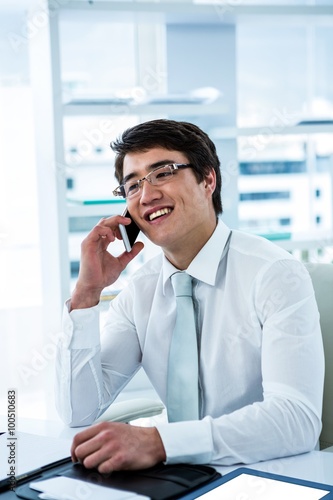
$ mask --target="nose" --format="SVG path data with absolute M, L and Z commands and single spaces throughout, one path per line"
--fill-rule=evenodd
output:
M 140 202 L 142 204 L 148 204 L 152 201 L 158 199 L 160 199 L 162 195 L 161 189 L 156 186 L 157 185 L 153 185 L 147 180 L 141 183 Z

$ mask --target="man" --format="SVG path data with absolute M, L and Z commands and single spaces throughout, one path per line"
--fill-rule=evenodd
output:
M 129 225 L 130 220 L 119 215 L 101 219 L 83 242 L 80 272 L 75 290 L 65 309 L 64 324 L 65 335 L 58 352 L 58 377 L 57 404 L 64 421 L 73 426 L 88 425 L 101 415 L 142 365 L 163 403 L 168 404 L 170 367 L 169 356 L 176 319 L 176 300 L 171 279 L 176 272 L 184 271 L 192 277 L 199 361 L 197 387 L 198 417 L 143 428 L 108 422 L 96 424 L 77 434 L 72 445 L 73 460 L 81 460 L 87 468 L 97 467 L 100 472 L 149 467 L 161 461 L 224 464 L 247 463 L 301 453 L 313 449 L 320 435 L 324 364 L 318 311 L 310 278 L 303 266 L 288 253 L 264 239 L 229 229 L 222 221 L 220 166 L 215 147 L 207 135 L 193 124 L 166 120 L 155 120 L 130 128 L 112 146 L 116 154 L 116 176 L 121 185 L 114 192 L 125 196 L 130 214 L 145 235 L 162 249 L 162 253 L 143 266 L 131 279 L 129 285 L 111 303 L 101 340 L 99 332 L 98 303 L 102 289 L 115 281 L 126 266 L 144 247 L 138 241 L 129 253 L 125 252 L 117 258 L 112 256 L 112 242 L 120 238 L 119 224 Z

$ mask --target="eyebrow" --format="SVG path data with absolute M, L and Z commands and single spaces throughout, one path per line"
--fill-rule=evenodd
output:
M 157 162 L 155 162 L 147 166 L 146 168 L 148 171 L 148 173 L 153 170 L 161 166 L 176 163 L 174 160 L 164 159 L 166 160 L 161 160 Z M 137 171 L 136 173 L 135 171 L 129 174 L 124 177 L 121 184 L 123 185 L 128 181 L 135 177 L 138 177 Z

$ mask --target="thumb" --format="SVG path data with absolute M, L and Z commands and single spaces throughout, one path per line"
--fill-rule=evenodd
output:
M 130 252 L 124 252 L 118 257 L 119 261 L 120 262 L 123 269 L 141 252 L 145 245 L 141 242 L 136 242 L 133 246 Z

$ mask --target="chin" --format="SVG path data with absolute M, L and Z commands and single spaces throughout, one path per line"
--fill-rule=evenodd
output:
M 170 239 L 173 240 L 174 238 L 174 234 L 168 237 L 166 234 L 161 231 L 161 234 L 157 234 L 152 232 L 146 232 L 144 233 L 147 238 L 154 244 L 162 248 L 169 245 L 167 244 L 170 244 Z

